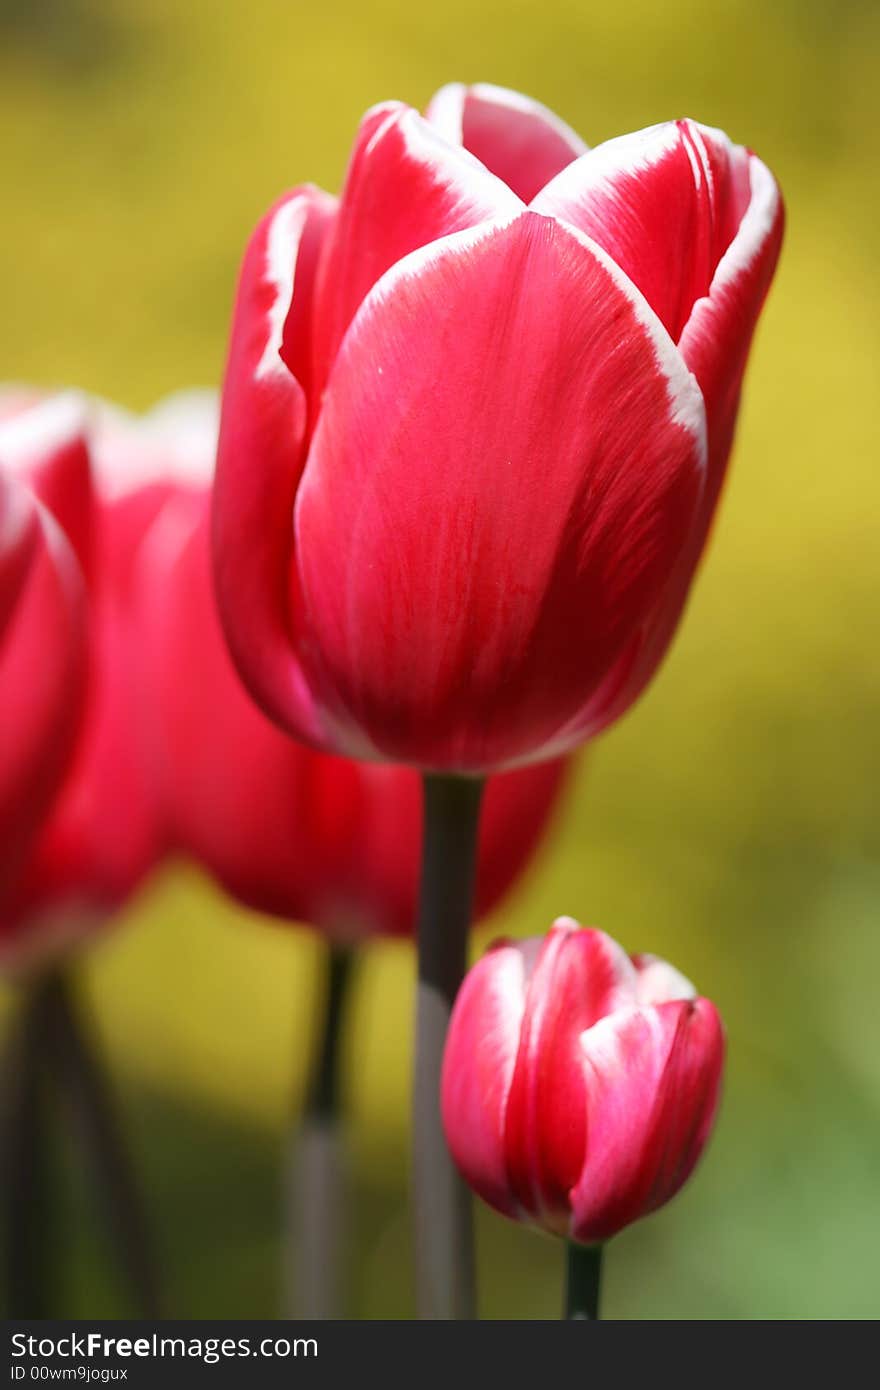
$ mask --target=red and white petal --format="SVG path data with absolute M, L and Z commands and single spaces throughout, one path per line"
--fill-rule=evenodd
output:
M 577 134 L 547 107 L 519 93 L 489 84 L 467 85 L 453 82 L 439 90 L 428 105 L 426 116 L 448 140 L 464 146 L 527 203 L 559 172 L 585 151 L 587 147 Z
M 569 1220 L 568 1195 L 583 1167 L 587 1133 L 580 1035 L 607 1014 L 634 1002 L 638 978 L 629 957 L 610 937 L 594 929 L 582 930 L 575 921 L 559 918 L 546 936 L 528 982 L 519 1046 L 506 1105 L 504 1135 L 508 1182 L 521 1208 L 543 1225 L 564 1232 Z
M 735 235 L 747 203 L 747 151 L 731 144 L 721 132 L 711 132 L 683 119 L 619 137 L 596 147 L 557 177 L 532 201 L 535 209 L 569 221 L 600 244 L 641 291 L 673 338 L 677 342 L 697 300 L 708 292 L 718 262 Z
M 450 1151 L 464 1178 L 485 1201 L 504 1214 L 515 1215 L 517 1202 L 509 1186 L 505 1150 L 505 1112 L 518 1049 L 529 976 L 541 941 L 500 943 L 489 950 L 468 973 L 456 999 L 447 1037 L 441 1080 L 441 1107 L 444 1129 Z
M 638 975 L 637 990 L 638 1003 L 645 1006 L 666 1002 L 696 998 L 698 993 L 692 983 L 679 971 L 661 958 L 648 953 L 641 953 L 630 957 Z
M 703 553 L 723 483 L 735 428 L 742 381 L 751 340 L 778 258 L 783 234 L 784 210 L 779 191 L 771 174 L 754 155 L 747 154 L 748 200 L 732 241 L 718 261 L 708 291 L 696 301 L 680 336 L 679 351 L 700 385 L 706 408 L 709 466 L 697 522 L 658 603 L 601 690 L 591 697 L 571 725 L 563 732 L 553 748 L 564 749 L 601 731 L 621 716 L 640 695 L 662 662 L 682 615 L 696 569 Z M 706 150 L 716 152 L 726 137 L 695 125 Z M 729 194 L 737 209 L 741 211 L 741 194 Z
M 90 420 L 90 409 L 86 398 L 77 392 L 69 391 L 53 395 L 24 397 L 0 422 L 0 464 L 9 473 L 20 478 L 52 515 L 68 537 L 83 573 L 91 574 L 93 554 L 94 501 L 87 433 Z
M 696 301 L 678 343 L 683 356 L 698 380 L 706 402 L 710 433 L 710 454 L 713 472 L 721 474 L 732 434 L 733 420 L 751 339 L 779 257 L 784 229 L 784 205 L 776 182 L 768 168 L 755 155 L 748 153 L 744 179 L 745 191 L 737 203 L 741 214 L 734 234 L 715 265 L 713 278 L 703 297 Z
M 693 523 L 703 478 L 705 421 L 700 393 L 658 320 L 628 280 L 600 249 L 557 221 L 526 212 L 508 223 L 486 223 L 416 252 L 384 276 L 361 307 L 338 356 L 297 498 L 297 552 L 315 673 L 341 724 L 356 726 L 384 757 L 443 769 L 486 770 L 528 759 L 581 708 L 585 695 L 599 685 L 668 578 Z
M 586 1162 L 571 1192 L 570 1237 L 585 1244 L 605 1241 L 635 1219 L 656 1209 L 675 1194 L 690 1174 L 708 1138 L 717 1106 L 724 1053 L 723 1031 L 717 1011 L 709 1001 L 702 999 L 621 1010 L 597 1023 L 582 1035 L 583 1075 L 586 1100 Z
M 223 395 L 213 513 L 215 575 L 222 621 L 233 657 L 253 695 L 271 715 L 307 741 L 321 742 L 321 727 L 291 644 L 290 578 L 293 504 L 303 465 L 308 421 L 307 393 L 292 368 L 307 372 L 314 277 L 319 246 L 334 215 L 334 200 L 319 190 L 307 187 L 284 196 L 259 223 L 247 249 L 240 277 Z
M 521 201 L 464 149 L 448 142 L 414 110 L 396 103 L 369 111 L 358 134 L 336 220 L 323 249 L 318 279 L 315 330 L 315 379 L 323 386 L 328 378 L 339 343 L 366 294 L 390 267 L 421 246 L 489 219 L 522 211 Z

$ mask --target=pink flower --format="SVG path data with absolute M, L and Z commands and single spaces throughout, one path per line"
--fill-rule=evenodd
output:
M 609 936 L 562 918 L 541 938 L 497 944 L 469 972 L 456 1001 L 446 1045 L 442 1082 L 442 1113 L 450 1150 L 465 1179 L 484 1200 L 504 1214 L 585 1244 L 600 1242 L 667 1202 L 687 1180 L 708 1139 L 717 1106 L 724 1051 L 722 1024 L 713 1003 L 696 996 L 692 985 L 670 966 L 652 956 L 628 956 Z
M 149 668 L 144 679 L 154 696 L 160 734 L 156 756 L 175 845 L 206 867 L 229 893 L 246 905 L 282 918 L 310 923 L 341 942 L 372 934 L 410 934 L 415 920 L 421 841 L 422 807 L 418 774 L 409 768 L 361 763 L 315 752 L 278 730 L 252 701 L 234 669 L 223 638 L 211 580 L 206 497 L 171 503 L 146 548 L 140 572 L 142 635 Z M 560 759 L 493 778 L 488 785 L 481 834 L 476 911 L 487 913 L 530 861 L 564 783 L 565 763 Z
M 236 662 L 261 705 L 296 735 L 321 749 L 449 771 L 486 772 L 567 751 L 622 714 L 648 681 L 672 638 L 706 537 L 725 469 L 750 339 L 779 254 L 783 216 L 778 188 L 762 161 L 717 131 L 683 119 L 613 140 L 590 151 L 552 114 L 512 92 L 453 86 L 434 97 L 427 118 L 396 102 L 372 109 L 361 123 L 341 200 L 305 185 L 282 197 L 257 227 L 243 260 L 226 375 L 214 517 L 216 574 L 222 617 Z
M 77 550 L 87 581 L 89 634 L 82 653 L 88 664 L 88 687 L 74 755 L 49 809 L 0 900 L 0 959 L 7 969 L 46 960 L 72 940 L 95 931 L 129 898 L 168 847 L 167 829 L 151 766 L 151 702 L 142 680 L 142 645 L 132 601 L 134 578 L 141 549 L 166 501 L 211 477 L 214 454 L 209 441 L 198 450 L 189 416 L 202 410 L 201 402 L 171 400 L 139 420 L 97 401 L 76 398 L 79 423 L 76 455 L 63 466 L 42 464 L 33 481 Z M 72 398 L 63 396 L 24 409 L 20 400 L 5 428 L 10 433 L 44 414 L 58 413 Z M 0 458 L 4 427 L 0 425 Z

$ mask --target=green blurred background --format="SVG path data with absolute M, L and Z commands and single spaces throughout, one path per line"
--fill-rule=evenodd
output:
M 675 0 L 590 6 L 571 0 L 448 0 L 443 6 L 292 0 L 0 0 L 0 108 L 4 137 L 0 377 L 80 385 L 139 408 L 185 383 L 215 383 L 222 366 L 236 266 L 250 226 L 281 189 L 307 178 L 338 189 L 356 122 L 368 104 L 393 95 L 420 105 L 447 79 L 488 80 L 522 89 L 554 107 L 591 142 L 668 117 L 690 114 L 753 146 L 778 174 L 790 211 L 786 247 L 753 354 L 730 487 L 684 626 L 662 673 L 637 709 L 587 756 L 538 865 L 485 932 L 537 933 L 563 911 L 607 928 L 628 947 L 666 954 L 720 1004 L 730 1035 L 729 1081 L 717 1136 L 695 1180 L 671 1207 L 616 1240 L 607 1261 L 605 1312 L 610 1317 L 865 1317 L 880 1314 L 880 908 L 877 565 L 878 477 L 878 119 L 880 8 L 867 0 Z M 243 917 L 191 870 L 176 868 L 148 890 L 84 968 L 140 1157 L 167 1277 L 169 1311 L 178 1316 L 273 1316 L 278 1309 L 278 1162 L 286 1117 L 302 1089 L 317 946 L 311 934 Z M 348 1053 L 356 1191 L 355 1312 L 369 1318 L 411 1315 L 405 1162 L 413 955 L 400 945 L 371 947 L 359 981 Z M 480 1213 L 481 1308 L 486 1316 L 556 1316 L 561 1252 L 549 1241 Z M 73 1167 L 61 1159 L 69 1200 L 61 1230 L 63 1311 L 72 1316 L 126 1313 Z

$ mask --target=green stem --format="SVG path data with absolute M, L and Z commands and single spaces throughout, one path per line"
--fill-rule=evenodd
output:
M 418 933 L 418 967 L 413 1114 L 414 1123 L 413 1180 L 415 1219 L 416 1290 L 418 1317 L 425 1319 L 468 1319 L 475 1316 L 473 1228 L 471 1197 L 453 1164 L 445 1142 L 440 1112 L 440 1079 L 445 1038 L 452 1006 L 466 969 L 468 934 L 472 919 L 479 821 L 483 784 L 481 780 L 429 775 L 424 778 L 424 838 Z
M 567 1260 L 565 1302 L 565 1319 L 598 1320 L 600 1291 L 602 1251 L 602 1245 L 583 1245 L 568 1241 L 567 1246 Z

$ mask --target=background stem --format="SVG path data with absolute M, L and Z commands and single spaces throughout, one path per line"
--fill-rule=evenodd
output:
M 565 1319 L 599 1320 L 599 1306 L 602 1252 L 603 1247 L 599 1245 L 588 1246 L 568 1241 L 565 1301 Z
M 46 1064 L 48 1013 L 52 1005 L 41 978 L 23 988 L 24 996 L 11 1021 L 4 1046 L 0 1092 L 0 1176 L 4 1214 L 4 1277 L 6 1316 L 13 1318 L 44 1318 L 60 1315 L 60 1309 L 53 1305 L 55 1292 L 52 1274 L 57 1252 L 51 1224 L 49 1167 L 50 1137 L 48 1130 L 50 1081 Z
M 413 1178 L 415 1213 L 417 1315 L 424 1319 L 465 1319 L 475 1316 L 474 1261 L 471 1198 L 447 1151 L 440 1115 L 440 1077 L 444 1044 L 451 1008 L 466 968 L 468 934 L 472 918 L 480 807 L 483 788 L 482 780 L 430 775 L 424 778 L 424 841 L 418 935 L 418 968 L 413 1116 L 414 1120 Z
M 159 1317 L 158 1279 L 140 1195 L 125 1144 L 114 1099 L 91 1030 L 90 1021 L 77 998 L 73 980 L 68 975 L 56 970 L 45 979 L 43 987 L 49 998 L 47 1050 L 62 1101 L 68 1105 L 90 1171 L 94 1193 L 102 1212 L 104 1221 L 140 1316 L 152 1319 Z
M 341 1044 L 352 980 L 355 955 L 351 948 L 332 945 L 322 950 L 323 988 L 319 988 L 319 1017 L 316 1046 L 310 1070 L 303 1113 L 293 1129 L 285 1240 L 286 1301 L 289 1315 L 309 1319 L 334 1319 L 343 1316 L 344 1287 L 343 1251 L 348 1209 L 348 1199 L 344 1145 L 344 1106 L 341 1091 Z

